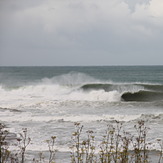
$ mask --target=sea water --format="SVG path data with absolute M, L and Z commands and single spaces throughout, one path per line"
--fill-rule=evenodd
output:
M 21 132 L 23 127 L 28 129 L 28 133 L 32 141 L 31 142 L 27 149 L 32 153 L 36 153 L 42 151 L 47 151 L 48 147 L 46 141 L 52 136 L 57 136 L 55 147 L 58 151 L 58 161 L 68 160 L 70 154 L 71 136 L 74 131 L 75 131 L 74 122 L 80 122 L 84 127 L 83 132 L 89 130 L 93 130 L 98 143 L 104 134 L 108 124 L 114 124 L 115 120 L 122 122 L 128 132 L 135 133 L 134 126 L 139 120 L 144 120 L 146 124 L 150 129 L 148 132 L 148 142 L 153 144 L 150 148 L 150 150 L 159 150 L 160 146 L 157 144 L 156 139 L 163 138 L 163 66 L 92 66 L 88 67 L 0 67 L 0 122 L 5 124 L 9 131 L 17 134 Z M 13 146 L 12 148 L 17 148 Z

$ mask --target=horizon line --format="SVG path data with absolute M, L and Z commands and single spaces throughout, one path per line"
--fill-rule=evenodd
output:
M 152 64 L 146 65 L 141 64 L 143 65 L 136 65 L 138 64 L 133 65 L 129 65 L 125 64 L 127 65 L 0 65 L 0 67 L 105 67 L 118 66 L 116 67 L 121 66 L 132 66 L 130 67 L 134 66 L 132 67 L 136 66 L 134 67 L 139 66 L 163 66 L 163 65 Z

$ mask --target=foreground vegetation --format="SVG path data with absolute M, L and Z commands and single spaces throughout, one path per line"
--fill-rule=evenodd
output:
M 150 163 L 149 151 L 148 149 L 150 145 L 147 141 L 147 135 L 149 128 L 146 127 L 144 121 L 139 121 L 134 127 L 136 134 L 132 135 L 124 130 L 123 126 L 120 122 L 116 121 L 115 125 L 108 125 L 105 135 L 103 135 L 102 139 L 98 145 L 95 140 L 95 136 L 93 130 L 88 130 L 85 135 L 85 139 L 82 139 L 83 126 L 79 123 L 74 124 L 75 128 L 75 132 L 72 134 L 70 150 L 70 157 L 71 163 Z M 8 138 L 9 132 L 5 128 L 4 124 L 0 124 L 0 163 L 23 163 L 27 162 L 40 163 L 55 163 L 56 152 L 55 145 L 56 137 L 52 136 L 47 142 L 49 156 L 46 159 L 44 155 L 41 151 L 38 157 L 27 161 L 26 156 L 27 147 L 32 142 L 28 135 L 27 129 L 23 129 L 19 136 L 14 138 L 17 143 L 16 146 L 19 150 L 17 152 L 9 150 L 9 145 L 12 140 Z M 161 139 L 157 139 L 158 144 L 160 145 L 160 149 L 157 163 L 161 163 L 163 160 L 163 143 Z

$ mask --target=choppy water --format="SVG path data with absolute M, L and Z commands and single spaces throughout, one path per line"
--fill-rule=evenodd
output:
M 24 127 L 28 128 L 32 143 L 28 148 L 29 150 L 36 151 L 43 151 L 48 149 L 45 140 L 49 139 L 50 136 L 55 135 L 58 137 L 56 144 L 58 150 L 62 153 L 69 151 L 69 146 L 71 139 L 71 134 L 74 130 L 74 122 L 79 122 L 84 125 L 84 129 L 85 131 L 89 129 L 94 130 L 98 141 L 100 137 L 105 131 L 107 124 L 113 123 L 113 120 L 118 120 L 123 122 L 126 129 L 132 133 L 134 133 L 133 127 L 136 122 L 141 119 L 146 121 L 147 126 L 151 128 L 149 132 L 148 142 L 154 142 L 158 138 L 163 138 L 163 66 L 110 66 L 108 67 L 0 67 L 0 122 L 7 124 L 10 131 L 18 133 Z M 156 144 L 150 148 L 153 149 L 157 149 L 160 147 Z

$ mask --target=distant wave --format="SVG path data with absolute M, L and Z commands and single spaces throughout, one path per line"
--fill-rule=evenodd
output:
M 141 86 L 140 85 L 144 87 L 145 89 L 150 90 L 156 91 L 163 92 L 163 85 L 159 84 L 145 84 L 141 83 L 139 84 L 135 84 L 137 85 Z
M 85 91 L 99 90 L 103 90 L 107 92 L 114 91 L 118 91 L 121 95 L 121 99 L 124 101 L 150 101 L 163 100 L 163 85 L 161 85 L 155 84 L 157 85 L 151 84 L 142 84 L 144 83 L 136 84 L 111 84 L 94 83 L 90 84 L 86 84 L 80 87 Z
M 98 90 L 102 89 L 106 91 L 110 91 L 108 90 L 112 87 L 110 86 L 114 86 L 111 84 L 105 84 L 97 83 L 93 83 L 91 84 L 86 84 L 82 86 L 81 85 L 81 89 L 86 90 Z
M 109 83 L 92 83 L 88 84 L 85 84 L 80 87 L 84 90 L 93 90 L 91 89 L 95 90 L 104 89 L 102 90 L 109 91 L 115 89 L 130 88 L 128 89 L 135 88 L 141 88 L 141 89 L 143 88 L 149 90 L 159 91 L 163 91 L 163 85 L 157 84 L 152 84 L 136 83 L 123 84 Z

